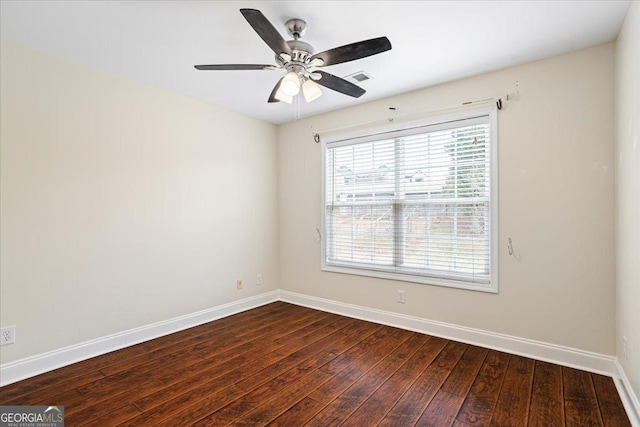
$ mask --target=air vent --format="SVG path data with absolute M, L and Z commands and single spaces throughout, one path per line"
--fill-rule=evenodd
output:
M 372 76 L 363 71 L 360 71 L 353 74 L 343 77 L 346 79 L 354 81 L 357 83 L 359 83 L 372 79 Z

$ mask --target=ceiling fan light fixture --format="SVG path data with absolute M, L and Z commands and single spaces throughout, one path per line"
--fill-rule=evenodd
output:
M 316 84 L 312 79 L 307 79 L 303 84 L 303 93 L 305 100 L 309 103 L 315 100 L 321 96 L 322 92 L 318 84 Z
M 297 73 L 293 71 L 287 73 L 280 84 L 279 93 L 281 90 L 283 94 L 291 97 L 295 96 L 299 93 L 300 89 L 300 79 Z

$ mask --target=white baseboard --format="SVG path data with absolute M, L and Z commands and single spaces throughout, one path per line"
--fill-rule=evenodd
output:
M 536 359 L 609 376 L 616 376 L 618 372 L 615 357 L 527 339 L 466 327 L 380 310 L 280 290 L 280 300 L 291 303 L 377 323 L 440 337 Z
M 637 396 L 634 392 L 623 368 L 618 362 L 616 361 L 617 375 L 613 376 L 615 384 L 624 406 L 631 423 L 635 427 L 640 427 L 640 402 Z
M 1 365 L 0 370 L 0 386 L 2 386 L 68 365 L 126 347 L 199 325 L 273 302 L 278 300 L 279 291 L 272 291 L 186 315 L 140 327 L 37 355 Z

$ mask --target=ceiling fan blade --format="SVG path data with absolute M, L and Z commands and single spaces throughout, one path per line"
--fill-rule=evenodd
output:
M 267 70 L 278 69 L 278 67 L 272 65 L 254 64 L 218 64 L 216 65 L 195 65 L 194 67 L 198 70 Z
M 271 93 L 268 100 L 268 104 L 269 103 L 281 102 L 279 100 L 275 98 L 275 96 L 280 86 L 281 82 L 284 78 L 284 75 L 277 83 Z
M 311 58 L 311 60 L 319 58 L 324 62 L 322 66 L 332 65 L 351 61 L 381 53 L 390 50 L 392 47 L 390 42 L 387 37 L 380 37 L 350 44 L 339 47 L 315 54 Z
M 366 91 L 360 87 L 348 81 L 341 78 L 325 72 L 317 69 L 314 73 L 318 73 L 323 77 L 316 81 L 316 83 L 323 86 L 338 92 L 357 98 L 363 95 Z
M 288 45 L 282 36 L 259 10 L 253 9 L 240 9 L 241 13 L 256 32 L 274 52 L 278 55 L 285 53 L 292 56 L 292 52 Z

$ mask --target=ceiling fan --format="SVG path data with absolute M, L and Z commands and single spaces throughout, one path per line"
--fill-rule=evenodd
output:
M 306 22 L 300 19 L 291 19 L 286 22 L 286 27 L 293 40 L 285 41 L 280 34 L 259 10 L 251 9 L 240 9 L 241 13 L 256 32 L 275 53 L 275 61 L 277 65 L 243 64 L 194 65 L 197 70 L 270 70 L 285 69 L 288 73 L 278 81 L 268 99 L 269 103 L 282 101 L 290 104 L 294 97 L 299 94 L 301 88 L 307 102 L 311 102 L 321 96 L 322 92 L 318 85 L 357 98 L 363 95 L 366 91 L 360 87 L 346 80 L 315 68 L 323 67 L 356 60 L 384 52 L 392 48 L 388 38 L 382 37 L 366 40 L 342 46 L 322 52 L 316 54 L 313 46 L 299 39 L 304 35 L 306 28 Z

